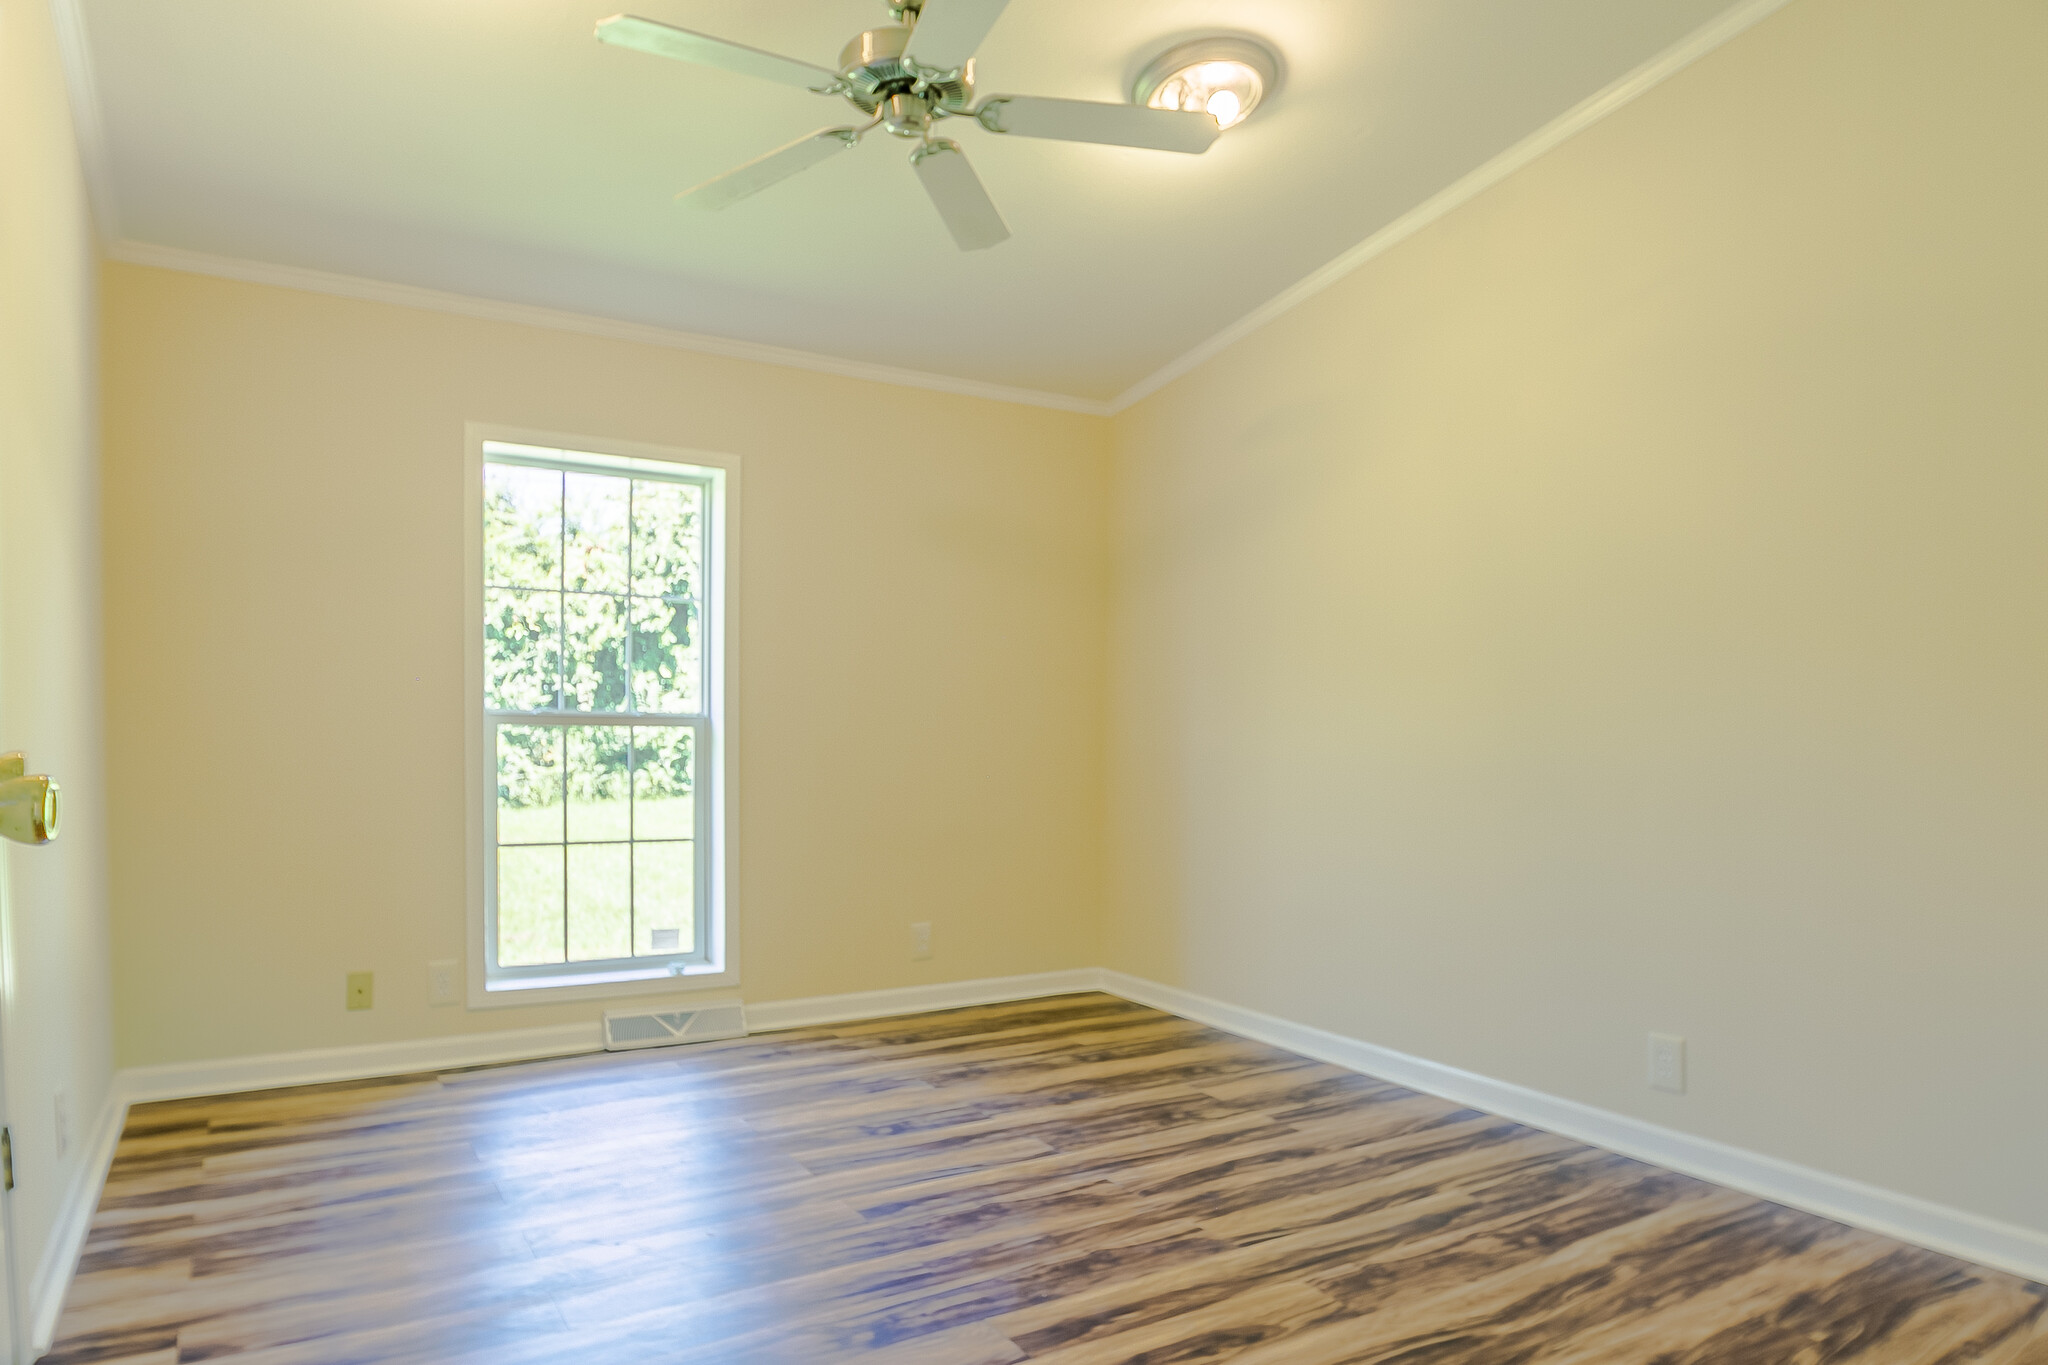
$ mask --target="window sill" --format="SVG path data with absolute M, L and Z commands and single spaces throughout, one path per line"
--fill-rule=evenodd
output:
M 666 968 L 583 973 L 472 982 L 469 1003 L 471 1009 L 552 1004 L 640 995 L 691 993 L 705 990 L 738 988 L 739 980 L 736 970 L 707 965 L 688 967 L 679 975 Z

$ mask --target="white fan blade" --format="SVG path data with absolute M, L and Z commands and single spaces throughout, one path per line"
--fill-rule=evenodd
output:
M 960 250 L 969 251 L 991 248 L 1010 237 L 1010 232 L 964 154 L 955 143 L 940 140 L 920 149 L 913 157 L 915 170 Z
M 980 121 L 994 131 L 1028 137 L 1087 142 L 1197 154 L 1206 151 L 1222 131 L 1214 117 L 1206 112 L 1162 110 L 1142 106 L 1026 96 L 1000 96 L 987 101 L 980 112 Z
M 945 71 L 960 70 L 975 53 L 1006 7 L 1008 0 L 926 0 L 905 50 L 905 57 L 925 67 Z
M 600 21 L 596 27 L 597 40 L 669 58 L 710 66 L 809 89 L 830 89 L 838 83 L 837 73 L 828 69 L 681 28 L 630 15 L 619 15 Z
M 676 195 L 677 200 L 708 211 L 717 211 L 831 158 L 835 154 L 859 143 L 859 130 L 848 128 L 823 129 Z

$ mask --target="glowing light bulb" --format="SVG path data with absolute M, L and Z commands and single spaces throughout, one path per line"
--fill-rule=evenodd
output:
M 1220 37 L 1187 42 L 1156 57 L 1140 75 L 1133 91 L 1133 101 L 1153 108 L 1210 113 L 1221 129 L 1228 129 L 1246 120 L 1271 91 L 1277 76 L 1277 59 L 1269 49 L 1245 39 Z

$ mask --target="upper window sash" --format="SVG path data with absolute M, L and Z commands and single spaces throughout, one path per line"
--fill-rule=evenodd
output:
M 562 469 L 648 480 L 710 484 L 710 476 L 663 461 L 486 441 L 483 445 L 483 463 L 522 465 L 546 469 Z
M 539 715 L 707 717 L 717 668 L 710 617 L 718 594 L 713 477 L 656 462 L 486 442 L 484 449 L 485 706 L 493 715 Z M 534 479 L 492 477 L 493 467 L 532 470 Z

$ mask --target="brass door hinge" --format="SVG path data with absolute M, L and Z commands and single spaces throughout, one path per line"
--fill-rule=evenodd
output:
M 11 1135 L 11 1129 L 0 1128 L 0 1175 L 4 1175 L 4 1191 L 12 1191 L 15 1187 Z

